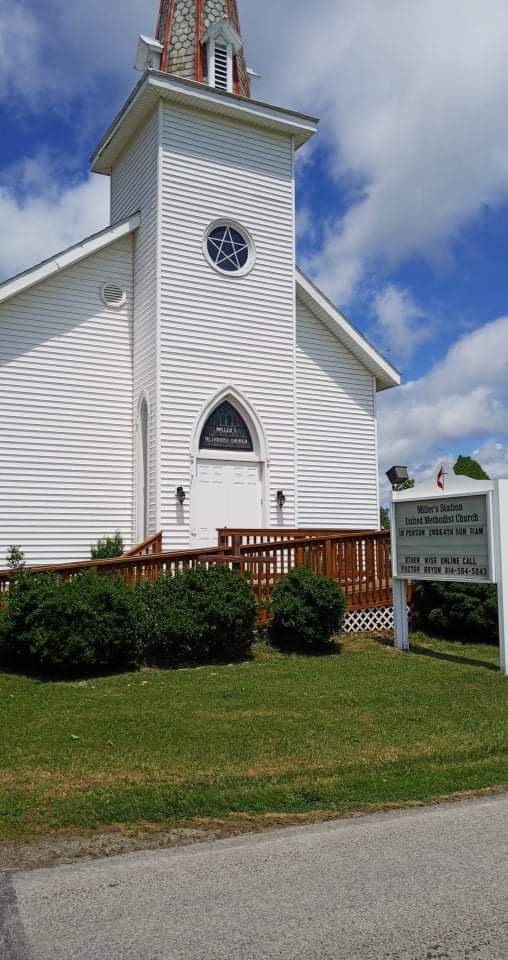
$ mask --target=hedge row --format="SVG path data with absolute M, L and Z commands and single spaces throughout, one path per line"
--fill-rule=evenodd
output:
M 462 583 L 432 582 L 422 582 L 415 585 L 414 592 L 414 603 L 415 625 L 418 629 L 437 636 L 466 643 L 498 643 L 498 619 L 497 590 L 496 586 Z
M 140 663 L 174 667 L 183 664 L 207 663 L 241 659 L 249 654 L 254 638 L 257 615 L 256 599 L 247 581 L 226 567 L 188 571 L 176 577 L 162 577 L 157 582 L 144 581 L 133 589 L 117 576 L 98 576 L 90 572 L 65 583 L 53 574 L 32 574 L 20 570 L 12 585 L 7 606 L 0 615 L 0 667 L 59 677 L 82 676 L 131 668 Z M 345 610 L 344 594 L 334 582 L 304 570 L 296 570 L 275 586 L 273 600 L 272 642 L 285 649 L 321 650 L 326 648 L 332 635 L 340 628 Z

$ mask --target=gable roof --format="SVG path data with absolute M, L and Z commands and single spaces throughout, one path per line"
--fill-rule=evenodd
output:
M 133 232 L 139 227 L 141 218 L 139 214 L 135 214 L 128 219 L 105 229 L 87 238 L 46 260 L 0 284 L 0 304 L 27 290 L 53 275 L 75 264 Z
M 219 37 L 223 37 L 233 48 L 236 54 L 243 48 L 243 42 L 241 36 L 235 28 L 225 17 L 210 25 L 201 39 L 201 43 L 203 44 L 212 40 L 216 41 Z
M 301 270 L 297 269 L 296 273 L 297 293 L 303 303 L 357 358 L 373 375 L 376 379 L 377 387 L 379 391 L 399 386 L 401 382 L 400 374 L 367 340 L 305 275 Z

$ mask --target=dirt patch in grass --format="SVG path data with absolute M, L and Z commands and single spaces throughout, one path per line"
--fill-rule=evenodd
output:
M 394 804 L 374 804 L 349 810 L 341 815 L 334 811 L 314 811 L 303 814 L 266 814 L 257 816 L 237 814 L 224 818 L 195 818 L 186 825 L 139 823 L 134 826 L 121 824 L 110 826 L 107 830 L 87 831 L 78 834 L 60 831 L 49 836 L 28 842 L 0 842 L 0 872 L 35 869 L 69 863 L 84 859 L 100 859 L 129 853 L 181 847 L 276 829 L 330 822 L 339 819 L 357 818 L 378 813 L 417 808 L 445 803 L 456 803 L 507 792 L 506 785 L 501 785 L 483 789 L 431 798 L 427 801 L 413 801 Z
M 164 783 L 169 782 L 177 784 L 186 782 L 183 776 L 168 777 L 167 771 L 160 770 L 155 768 L 149 768 L 141 770 L 124 770 L 87 772 L 75 777 L 46 770 L 3 771 L 0 777 L 0 786 L 13 790 L 21 790 L 28 793 L 37 791 L 47 800 L 79 791 L 98 787 L 109 788 L 121 786 L 140 786 L 147 782 L 156 783 Z

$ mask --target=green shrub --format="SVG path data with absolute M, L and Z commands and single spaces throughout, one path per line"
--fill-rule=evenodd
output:
M 146 659 L 152 663 L 171 666 L 186 663 L 201 663 L 240 659 L 249 654 L 254 637 L 257 607 L 255 598 L 247 581 L 227 568 L 213 567 L 188 571 L 175 577 L 163 577 L 155 582 L 142 582 L 136 589 L 141 608 L 140 623 L 140 637 Z
M 291 571 L 287 577 L 279 581 L 274 587 L 271 605 L 272 619 L 270 627 L 270 638 L 272 643 L 281 649 L 308 652 L 323 652 L 330 648 L 333 636 L 339 631 L 343 623 L 346 610 L 346 599 L 343 591 L 333 579 L 315 574 L 306 568 L 299 568 Z
M 422 582 L 415 585 L 414 592 L 414 605 L 415 625 L 418 629 L 444 638 L 461 642 L 484 643 L 498 643 L 498 624 L 497 591 L 496 586 L 462 583 Z
M 98 540 L 96 544 L 91 546 L 91 560 L 104 560 L 117 558 L 124 553 L 124 543 L 122 535 L 119 530 L 112 536 L 108 536 Z
M 20 574 L 11 587 L 7 606 L 0 618 L 0 662 L 6 667 L 57 676 L 73 676 L 127 668 L 135 664 L 138 657 L 137 624 L 137 597 L 121 578 L 114 576 L 97 576 L 89 572 L 65 583 L 53 574 Z

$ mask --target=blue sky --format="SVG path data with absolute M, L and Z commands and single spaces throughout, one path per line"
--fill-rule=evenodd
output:
M 272 0 L 240 0 L 240 11 L 249 64 L 263 74 L 255 89 L 256 96 L 316 114 L 322 118 L 318 137 L 300 153 L 298 165 L 299 263 L 403 373 L 404 387 L 379 397 L 381 468 L 397 460 L 421 477 L 440 459 L 463 453 L 475 453 L 494 476 L 508 475 L 508 286 L 506 282 L 508 255 L 508 8 L 504 0 L 425 0 L 313 0 L 279 0 L 275 19 Z M 0 17 L 0 277 L 4 278 L 107 224 L 107 180 L 88 175 L 87 158 L 138 77 L 132 68 L 138 33 L 153 33 L 159 0 L 44 0 L 1 0 Z

